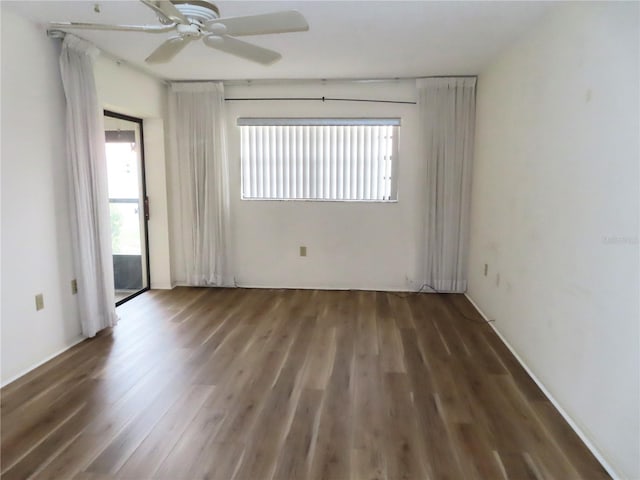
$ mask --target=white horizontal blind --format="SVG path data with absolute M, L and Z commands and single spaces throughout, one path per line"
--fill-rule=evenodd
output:
M 392 201 L 397 199 L 396 186 L 397 132 L 399 121 L 376 124 L 367 119 L 357 124 L 327 124 L 331 119 L 318 119 L 315 125 L 283 125 L 285 119 L 270 119 L 279 121 L 277 125 L 246 124 L 241 127 L 242 197 L 246 199 L 280 199 L 350 201 Z M 253 119 L 241 119 L 248 123 Z

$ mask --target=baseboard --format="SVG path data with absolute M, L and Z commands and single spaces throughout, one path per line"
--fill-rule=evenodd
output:
M 156 289 L 161 290 L 170 290 L 175 286 L 170 283 L 166 283 L 162 282 L 156 284 L 152 283 L 151 285 L 151 289 L 156 290 Z
M 16 375 L 11 377 L 0 385 L 0 388 L 3 388 L 44 364 L 78 344 L 86 339 L 86 337 L 80 336 L 75 339 L 67 346 L 48 356 L 41 361 L 35 364 L 24 370 L 20 373 Z
M 530 369 L 515 350 L 503 336 L 496 327 L 494 322 L 489 322 L 489 318 L 479 307 L 474 300 L 470 297 L 468 293 L 464 293 L 465 296 L 483 318 L 488 321 L 490 326 L 520 364 L 566 421 L 603 467 L 612 478 L 617 480 L 622 478 L 608 462 L 573 419 L 568 414 L 540 380 L 536 376 Z
M 378 291 L 401 292 L 411 292 L 415 291 L 406 286 L 401 287 L 377 286 L 361 286 L 355 287 L 351 286 L 337 285 L 328 286 L 324 285 L 301 285 L 279 284 L 278 285 L 270 284 L 253 283 L 249 282 L 236 282 L 235 287 L 239 288 L 256 289 L 289 289 L 312 290 L 355 291 Z M 190 286 L 187 283 L 178 281 L 173 283 L 173 287 Z
M 312 290 L 355 291 L 378 291 L 401 292 L 411 292 L 408 287 L 404 286 L 403 287 L 377 286 L 358 286 L 358 287 L 342 285 L 334 285 L 330 286 L 324 285 L 291 285 L 287 284 L 277 285 L 271 285 L 255 283 L 247 283 L 239 282 L 235 285 L 240 288 L 271 289 L 289 289 Z

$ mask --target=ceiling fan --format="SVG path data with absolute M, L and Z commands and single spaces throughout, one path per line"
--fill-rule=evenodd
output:
M 53 22 L 49 24 L 50 28 L 63 30 L 74 29 L 129 31 L 161 34 L 170 33 L 170 37 L 146 58 L 145 62 L 152 64 L 168 62 L 190 43 L 200 38 L 209 47 L 268 66 L 281 58 L 280 53 L 234 38 L 241 36 L 307 31 L 309 27 L 304 17 L 300 12 L 293 10 L 247 16 L 221 18 L 217 6 L 208 0 L 139 0 L 145 5 L 153 10 L 157 15 L 161 25 L 116 25 L 70 22 Z

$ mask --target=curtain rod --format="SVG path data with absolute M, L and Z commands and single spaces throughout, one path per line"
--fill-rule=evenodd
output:
M 388 100 L 366 99 L 340 98 L 323 97 L 267 97 L 245 98 L 225 98 L 225 101 L 323 101 L 321 102 L 330 101 L 359 102 L 381 103 L 398 104 L 409 104 L 414 105 L 418 102 L 412 101 L 400 101 Z
M 245 85 L 247 86 L 263 84 L 280 84 L 303 83 L 315 83 L 319 82 L 324 83 L 371 83 L 382 82 L 405 81 L 414 81 L 419 79 L 440 78 L 477 78 L 477 75 L 433 75 L 431 76 L 395 77 L 361 78 L 352 77 L 348 78 L 299 78 L 277 79 L 230 79 L 226 80 L 222 79 L 184 80 L 167 80 L 167 83 L 196 83 L 221 82 L 228 86 L 239 85 Z

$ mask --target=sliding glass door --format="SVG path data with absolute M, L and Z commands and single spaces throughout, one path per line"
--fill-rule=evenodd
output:
M 108 176 L 108 187 L 111 223 L 115 297 L 117 306 L 149 288 L 150 280 L 148 253 L 148 236 L 147 231 L 148 209 L 145 184 L 142 119 L 105 111 L 105 142 Z

